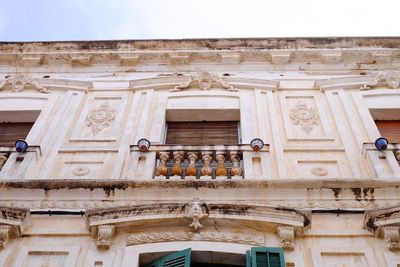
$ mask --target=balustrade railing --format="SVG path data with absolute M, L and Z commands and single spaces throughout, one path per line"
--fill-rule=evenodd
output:
M 160 145 L 158 146 L 152 146 L 151 150 L 156 152 L 156 161 L 155 178 L 158 179 L 242 179 L 244 174 L 242 161 L 243 157 L 243 146 L 240 145 L 236 146 L 176 146 Z

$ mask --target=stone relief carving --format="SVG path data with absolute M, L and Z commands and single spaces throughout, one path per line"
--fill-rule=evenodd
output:
M 88 167 L 84 166 L 78 166 L 80 167 L 76 167 L 73 171 L 73 175 L 78 176 L 82 176 L 87 175 L 90 171 L 90 169 Z
M 94 135 L 96 135 L 104 129 L 110 126 L 112 121 L 114 121 L 116 113 L 116 111 L 115 110 L 111 108 L 110 104 L 107 102 L 105 102 L 96 108 L 94 108 L 88 116 L 86 125 L 92 128 L 92 131 Z
M 237 243 L 253 245 L 264 245 L 264 239 L 263 235 L 259 234 L 255 235 L 246 235 L 241 233 L 227 232 L 212 231 L 192 232 L 178 230 L 176 231 L 148 232 L 149 233 L 131 234 L 129 235 L 127 241 L 127 245 L 132 245 L 150 243 L 166 242 L 177 241 L 205 241 L 220 242 Z
M 326 176 L 328 174 L 328 170 L 324 167 L 320 166 L 321 167 L 314 167 L 311 169 L 311 173 L 314 175 L 319 176 Z
M 5 248 L 5 247 L 9 240 L 11 231 L 11 226 L 9 225 L 0 225 L 0 250 Z
M 207 207 L 205 203 L 201 203 L 199 199 L 198 198 L 194 198 L 192 202 L 184 205 L 183 210 L 184 208 L 184 212 L 183 216 L 186 218 L 192 219 L 192 223 L 187 226 L 192 227 L 196 233 L 200 227 L 201 229 L 203 226 L 200 222 L 200 220 L 206 217 L 210 214 L 207 213 Z
M 179 92 L 179 91 L 193 87 L 198 87 L 203 90 L 209 90 L 213 87 L 221 87 L 229 91 L 237 91 L 237 89 L 235 88 L 227 82 L 224 78 L 220 77 L 216 74 L 205 71 L 198 71 L 198 72 L 192 75 L 188 81 L 177 86 L 174 87 L 176 88 L 169 90 L 172 92 Z
M 97 229 L 97 241 L 96 245 L 98 249 L 106 250 L 110 248 L 113 236 L 114 236 L 115 230 L 115 226 L 113 225 L 106 224 L 104 225 L 99 225 Z
M 368 90 L 373 88 L 379 86 L 387 87 L 392 89 L 396 89 L 400 88 L 400 73 L 398 72 L 390 71 L 386 71 L 384 72 L 379 72 L 377 76 L 372 78 L 367 82 L 361 86 L 360 90 Z
M 299 101 L 294 108 L 291 109 L 290 113 L 290 117 L 295 125 L 300 125 L 301 128 L 308 134 L 310 134 L 313 129 L 313 125 L 317 125 L 319 124 L 318 120 L 318 116 L 315 110 L 311 107 L 307 106 L 307 104 L 301 101 Z
M 390 225 L 381 227 L 381 231 L 383 232 L 383 236 L 386 242 L 387 248 L 390 250 L 396 250 L 400 249 L 400 245 L 399 243 L 400 239 L 399 226 L 388 226 Z
M 294 244 L 295 236 L 295 230 L 293 226 L 278 226 L 277 229 L 277 233 L 279 237 L 281 240 L 281 246 L 286 250 L 294 250 L 295 246 Z
M 7 160 L 8 159 L 6 154 L 2 153 L 0 153 L 0 172 L 2 168 L 3 167 Z
M 9 77 L 4 80 L 4 81 L 0 83 L 0 90 L 5 88 L 9 84 L 12 88 L 13 92 L 20 92 L 26 88 L 28 86 L 30 86 L 39 91 L 42 93 L 50 93 L 50 90 L 47 89 L 43 86 L 36 80 L 32 78 L 26 76 L 24 75 L 18 74 Z

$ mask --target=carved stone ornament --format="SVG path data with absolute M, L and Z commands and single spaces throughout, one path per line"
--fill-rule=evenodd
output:
M 319 176 L 326 176 L 328 174 L 328 170 L 324 167 L 314 167 L 311 169 L 311 173 L 314 175 Z
M 127 245 L 133 245 L 149 243 L 167 242 L 180 241 L 208 241 L 215 242 L 238 243 L 243 244 L 254 245 L 259 246 L 264 245 L 264 236 L 259 234 L 255 235 L 246 235 L 241 233 L 227 232 L 213 231 L 191 232 L 179 230 L 174 231 L 170 231 L 152 232 L 136 234 L 129 234 L 127 241 Z
M 277 233 L 279 237 L 281 240 L 281 245 L 283 249 L 288 250 L 294 250 L 295 246 L 294 244 L 295 236 L 295 230 L 293 226 L 278 226 L 277 229 Z
M 105 128 L 110 127 L 111 123 L 115 118 L 115 110 L 111 108 L 108 102 L 105 102 L 96 108 L 91 111 L 87 118 L 87 126 L 91 127 L 92 129 L 93 134 L 96 135 Z
M 104 225 L 99 225 L 97 229 L 97 241 L 96 245 L 98 249 L 106 250 L 110 248 L 113 236 L 114 236 L 115 230 L 115 226 L 113 225 L 106 224 Z
M 159 165 L 156 169 L 156 176 L 167 176 L 168 170 L 166 164 L 166 163 L 169 159 L 169 153 L 167 152 L 160 152 L 159 157 L 160 161 Z
M 188 81 L 177 86 L 174 87 L 176 88 L 169 90 L 172 92 L 176 92 L 193 87 L 197 87 L 203 90 L 209 90 L 213 87 L 221 87 L 229 91 L 237 91 L 237 89 L 235 88 L 227 82 L 224 78 L 220 77 L 216 74 L 205 71 L 198 71 L 198 72 L 192 75 Z
M 399 226 L 391 226 L 387 225 L 389 226 L 382 226 L 380 230 L 382 231 L 384 239 L 386 242 L 387 248 L 390 250 L 398 250 L 400 249 L 400 245 L 399 243 L 400 239 Z
M 201 169 L 201 175 L 204 176 L 211 176 L 212 174 L 212 169 L 210 165 L 210 164 L 212 160 L 212 153 L 207 151 L 206 152 L 202 152 L 203 167 Z
M 361 86 L 360 90 L 367 90 L 380 86 L 389 88 L 393 89 L 397 89 L 400 88 L 400 73 L 398 72 L 390 71 L 386 71 L 384 72 L 380 72 L 377 76 L 372 78 L 367 82 Z
M 80 167 L 76 167 L 73 171 L 73 175 L 78 176 L 82 176 L 87 175 L 90 171 L 90 169 L 88 167 L 84 166 L 78 166 Z
M 2 168 L 3 167 L 7 160 L 7 155 L 3 153 L 0 153 L 0 172 Z
M 5 248 L 5 247 L 9 240 L 11 231 L 11 226 L 9 225 L 2 225 L 4 224 L 0 225 L 0 250 Z
M 207 212 L 207 207 L 205 203 L 201 203 L 199 199 L 198 198 L 194 198 L 192 202 L 184 205 L 184 212 L 183 216 L 186 218 L 192 219 L 192 223 L 187 226 L 192 227 L 196 233 L 200 227 L 201 229 L 203 226 L 200 222 L 200 220 L 210 215 Z
M 36 80 L 32 78 L 31 78 L 24 75 L 18 74 L 16 75 L 10 76 L 0 83 L 0 90 L 5 88 L 6 86 L 10 85 L 12 88 L 13 92 L 20 92 L 26 88 L 28 86 L 30 86 L 39 91 L 42 93 L 50 93 L 50 90 L 47 89 L 43 86 Z
M 307 106 L 308 105 L 301 101 L 299 101 L 294 108 L 292 108 L 290 112 L 290 116 L 292 120 L 295 125 L 300 125 L 303 130 L 308 134 L 310 134 L 313 129 L 313 125 L 318 125 L 318 116 L 315 110 L 311 107 Z

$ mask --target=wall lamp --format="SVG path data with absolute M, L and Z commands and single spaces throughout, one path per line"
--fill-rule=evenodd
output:
M 379 137 L 381 138 L 376 139 L 375 143 L 375 147 L 380 151 L 386 150 L 388 145 L 388 140 L 385 138 L 383 137 Z
M 250 146 L 254 152 L 258 152 L 259 151 L 263 148 L 264 144 L 264 143 L 261 139 L 257 138 L 256 138 L 252 140 L 251 139 Z
M 20 139 L 15 142 L 15 147 L 17 152 L 21 153 L 25 152 L 28 147 L 28 145 L 26 141 L 22 139 Z
M 140 139 L 137 143 L 137 146 L 141 152 L 144 152 L 148 151 L 151 145 L 150 141 L 144 138 Z

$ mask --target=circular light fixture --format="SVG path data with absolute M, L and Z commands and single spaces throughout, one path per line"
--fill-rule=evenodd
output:
M 15 147 L 17 152 L 21 153 L 25 152 L 28 147 L 28 145 L 26 141 L 22 139 L 20 139 L 15 142 Z
M 144 138 L 140 139 L 137 143 L 137 145 L 139 149 L 141 152 L 145 152 L 148 151 L 151 145 L 150 141 Z
M 380 151 L 386 150 L 388 145 L 388 140 L 386 138 L 382 137 L 378 138 L 375 142 L 375 147 Z
M 256 152 L 260 151 L 263 147 L 264 146 L 264 142 L 260 139 L 258 138 L 253 139 L 250 143 L 250 145 L 253 151 Z

